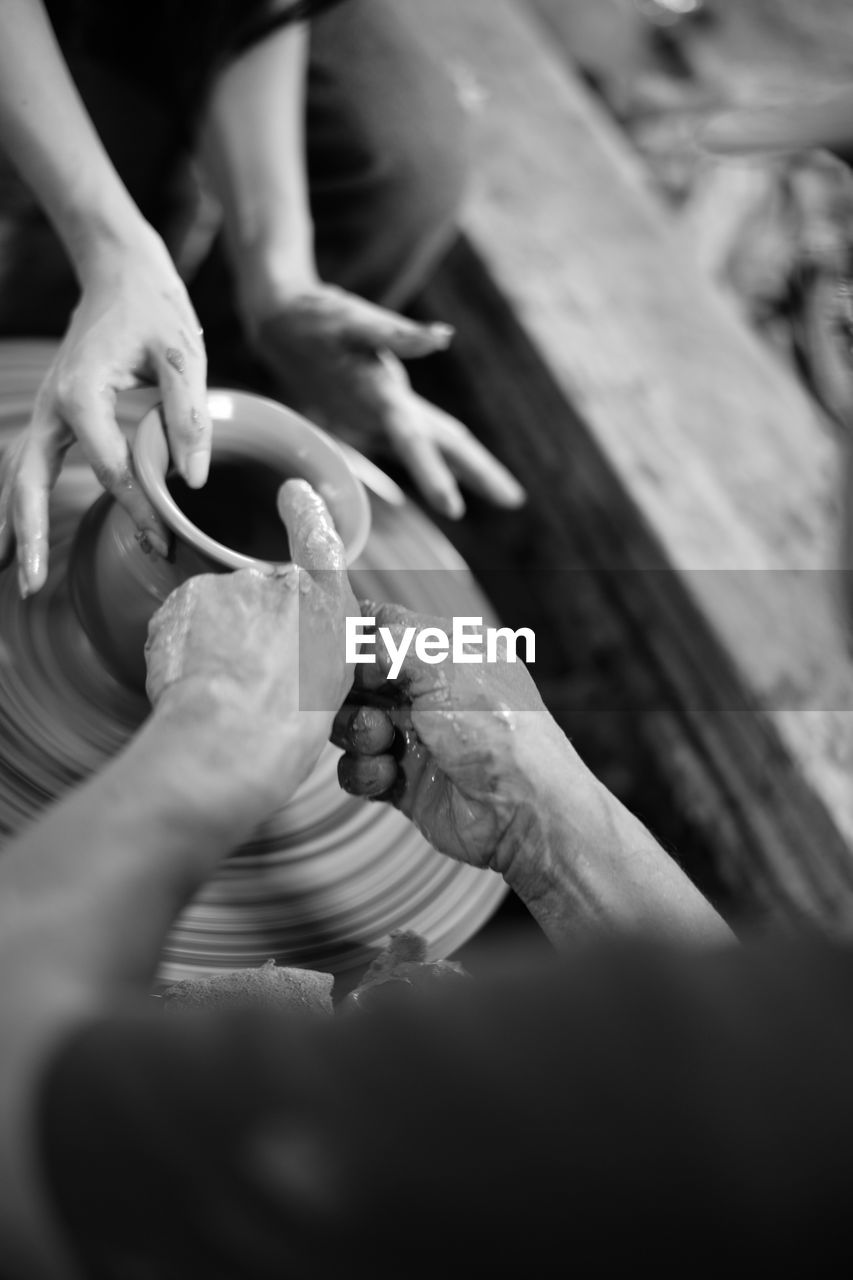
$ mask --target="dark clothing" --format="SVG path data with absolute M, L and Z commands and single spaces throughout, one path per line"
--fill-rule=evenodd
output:
M 43 1083 L 41 1155 L 56 1212 L 90 1280 L 275 1280 L 369 1275 L 396 1280 L 507 1275 L 723 1275 L 834 1274 L 848 1247 L 853 1158 L 853 952 L 819 945 L 753 954 L 739 950 L 690 956 L 626 947 L 448 993 L 441 1004 L 308 1024 L 262 1016 L 231 1019 L 123 1014 L 80 1029 L 55 1058 Z
M 342 0 L 312 22 L 307 103 L 307 161 L 317 260 L 322 278 L 385 305 L 402 306 L 419 288 L 451 241 L 465 180 L 465 120 L 452 85 L 399 18 L 392 0 Z M 61 25 L 66 56 L 87 107 L 113 161 L 140 209 L 174 250 L 198 217 L 198 192 L 190 165 L 198 118 L 215 72 L 260 29 L 256 23 L 274 8 L 269 4 L 163 0 L 130 6 L 88 0 L 99 22 Z M 61 246 L 35 202 L 0 156 L 0 336 L 62 336 L 77 296 L 77 286 Z M 189 288 L 205 332 L 212 382 L 252 383 L 257 370 L 247 351 L 233 310 L 229 271 L 218 240 L 199 270 L 195 264 Z M 197 26 L 175 16 L 203 12 Z
M 96 60 L 144 90 L 171 114 L 180 128 L 194 119 L 213 77 L 229 60 L 285 24 L 314 16 L 342 0 L 147 0 L 118 4 L 113 0 L 46 0 L 46 7 L 64 52 L 72 59 L 83 56 Z

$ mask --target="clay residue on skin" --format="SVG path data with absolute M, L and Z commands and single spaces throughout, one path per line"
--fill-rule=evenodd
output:
M 179 337 L 189 351 L 196 356 L 202 354 L 203 349 L 202 345 L 196 338 L 192 336 L 182 327 L 179 331 Z M 197 338 L 203 337 L 203 329 L 199 328 L 197 331 Z
M 178 373 L 183 374 L 186 370 L 186 358 L 184 354 L 180 349 L 174 347 L 170 347 L 166 349 L 165 358 L 167 363 L 171 365 Z
M 496 720 L 511 732 L 515 732 L 517 725 L 516 717 L 510 707 L 502 703 L 493 713 L 495 721 Z
M 321 565 L 326 568 L 343 570 L 345 566 L 340 543 L 327 507 L 322 497 L 305 480 L 293 479 L 286 482 L 279 491 L 278 507 L 281 517 L 292 522 L 293 530 L 292 542 L 299 547 L 301 560 L 307 569 Z

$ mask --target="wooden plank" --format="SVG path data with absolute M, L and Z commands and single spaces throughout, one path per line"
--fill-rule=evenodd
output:
M 515 405 L 530 436 L 517 442 L 515 462 L 553 517 L 557 547 L 559 522 L 582 517 L 594 531 L 593 560 L 601 570 L 628 570 L 630 605 L 694 719 L 693 726 L 731 791 L 736 789 L 755 849 L 779 877 L 783 895 L 821 917 L 846 918 L 853 902 L 853 672 L 834 596 L 838 561 L 838 446 L 802 390 L 738 318 L 687 252 L 631 149 L 517 3 L 507 0 L 399 0 L 428 41 L 481 85 L 486 100 L 475 121 L 476 174 L 464 227 L 486 272 L 445 302 L 461 322 L 460 346 L 496 415 Z M 520 402 L 527 394 L 545 416 L 533 421 Z M 490 300 L 482 290 L 486 276 L 496 288 Z
M 727 652 L 710 636 L 707 622 L 684 591 L 683 575 L 673 572 L 606 568 L 627 557 L 619 549 L 643 536 L 625 517 L 625 498 L 608 492 L 606 468 L 584 426 L 558 388 L 483 267 L 465 245 L 428 291 L 431 313 L 451 316 L 458 326 L 456 371 L 465 388 L 464 403 L 451 403 L 515 469 L 536 499 L 537 558 L 528 564 L 514 607 L 512 625 L 525 623 L 524 593 L 532 613 L 545 592 L 553 601 L 548 647 L 562 647 L 568 667 L 590 668 L 589 639 L 573 603 L 594 576 L 601 609 L 621 618 L 621 640 L 612 679 L 600 683 L 593 703 L 586 705 L 586 725 L 565 724 L 568 733 L 590 739 L 589 718 L 623 715 L 626 696 L 641 735 L 659 755 L 657 766 L 673 788 L 669 798 L 656 796 L 646 815 L 663 834 L 665 805 L 690 810 L 697 790 L 696 775 L 684 779 L 683 760 L 695 756 L 705 768 L 701 791 L 726 798 L 719 813 L 705 811 L 705 844 L 715 850 L 717 875 L 732 891 L 739 915 L 807 913 L 825 924 L 846 928 L 853 903 L 853 874 L 849 847 L 830 811 L 780 742 L 774 726 L 758 715 Z M 481 555 L 476 567 L 487 583 L 506 572 L 501 549 L 493 566 Z

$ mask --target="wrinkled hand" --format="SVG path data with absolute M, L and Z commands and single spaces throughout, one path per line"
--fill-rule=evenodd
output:
M 509 879 L 521 876 L 526 832 L 533 819 L 542 761 L 551 756 L 574 756 L 567 741 L 547 711 L 529 673 L 521 661 L 485 665 L 423 664 L 410 647 L 397 681 L 388 680 L 390 662 L 383 644 L 376 642 L 376 664 L 358 664 L 352 694 L 335 721 L 331 740 L 345 752 L 339 763 L 340 785 L 350 793 L 391 802 L 412 820 L 437 850 L 464 862 L 497 870 Z M 362 614 L 376 618 L 376 628 L 388 627 L 397 646 L 406 627 L 437 626 L 450 635 L 450 621 L 422 616 L 397 606 L 362 603 Z
M 502 507 L 517 507 L 524 501 L 524 492 L 506 468 L 489 453 L 463 425 L 413 392 L 401 360 L 422 357 L 447 348 L 453 331 L 445 325 L 420 325 L 366 302 L 333 286 L 321 286 L 281 303 L 258 324 L 251 324 L 258 352 L 275 375 L 288 401 L 335 433 L 348 438 L 358 447 L 367 448 L 377 443 L 387 444 L 406 467 L 428 503 L 444 515 L 455 519 L 464 515 L 465 507 L 457 479 Z
M 205 352 L 197 319 L 183 285 L 162 242 L 152 231 L 150 237 L 132 247 L 104 247 L 94 256 L 83 281 L 81 296 L 65 337 L 37 395 L 30 426 L 6 456 L 0 498 L 0 564 L 10 562 L 16 543 L 21 595 L 36 593 L 44 583 L 48 569 L 49 495 L 57 479 L 65 453 L 76 438 L 101 484 L 126 508 L 139 529 L 162 555 L 169 553 L 166 532 L 134 476 L 128 443 L 115 420 L 116 393 L 149 382 L 160 388 L 172 458 L 191 487 L 200 487 L 208 476 L 211 424 L 207 409 Z
M 327 740 L 331 721 L 351 685 L 352 669 L 345 664 L 345 617 L 359 614 L 346 572 L 343 548 L 324 502 L 306 482 L 293 480 L 282 486 L 278 506 L 288 533 L 294 563 L 270 573 L 253 570 L 193 577 L 174 592 L 149 623 L 147 692 L 156 709 L 180 716 L 205 719 L 226 747 L 235 769 L 246 768 L 251 785 L 271 788 L 281 800 L 287 782 L 291 791 L 311 772 Z

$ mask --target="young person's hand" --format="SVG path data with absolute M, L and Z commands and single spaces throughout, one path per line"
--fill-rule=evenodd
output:
M 357 447 L 387 446 L 407 469 L 426 501 L 445 517 L 460 518 L 466 509 L 459 482 L 501 507 L 514 508 L 524 503 L 524 491 L 508 470 L 461 423 L 420 396 L 412 389 L 402 361 L 427 356 L 448 347 L 453 332 L 446 326 L 418 324 L 332 286 L 320 284 L 271 304 L 267 299 L 260 319 L 247 318 L 259 354 L 270 368 L 289 402 L 336 434 L 347 437 Z
M 127 509 L 141 533 L 159 553 L 168 554 L 167 533 L 134 475 L 129 446 L 115 419 L 116 393 L 148 382 L 159 387 L 172 458 L 190 487 L 200 487 L 208 477 L 211 426 L 207 407 L 205 350 L 199 325 L 185 289 L 160 238 L 143 226 L 127 245 L 104 241 L 87 257 L 80 299 L 65 337 L 37 395 L 30 425 L 6 456 L 0 498 L 0 564 L 12 559 L 16 545 L 21 596 L 31 595 L 43 586 L 48 571 L 49 497 L 68 449 L 76 438 L 101 484 Z

